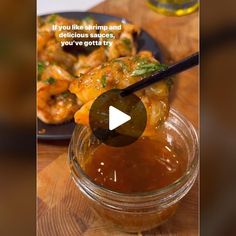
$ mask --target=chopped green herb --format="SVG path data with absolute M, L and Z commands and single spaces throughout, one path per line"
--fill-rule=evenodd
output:
M 156 71 L 162 71 L 166 69 L 167 67 L 168 66 L 164 64 L 160 64 L 155 62 L 150 62 L 143 60 L 138 63 L 136 68 L 135 69 L 131 74 L 131 76 L 141 76 L 149 74 Z
M 41 80 L 41 76 L 45 68 L 45 64 L 42 62 L 38 62 L 38 69 L 37 67 L 38 78 L 37 78 L 39 82 Z
M 132 45 L 131 40 L 127 38 L 123 38 L 122 41 L 125 45 L 127 48 L 127 49 L 131 51 L 132 47 Z
M 101 83 L 103 88 L 105 88 L 107 84 L 107 80 L 106 75 L 103 75 L 101 79 Z
M 90 16 L 85 17 L 83 20 L 88 21 L 90 21 L 94 19 Z
M 52 14 L 48 20 L 49 23 L 53 23 L 57 20 L 55 19 L 59 16 L 57 14 L 53 14 L 53 16 Z
M 66 98 L 71 94 L 69 92 L 65 92 L 60 95 L 64 98 Z
M 41 75 L 43 71 L 45 68 L 45 66 L 43 62 L 38 62 L 38 75 Z
M 109 31 L 106 37 L 108 41 L 109 40 L 115 38 L 113 32 Z
M 112 38 L 115 38 L 114 33 L 111 31 L 108 32 Z
M 50 85 L 55 83 L 56 81 L 53 77 L 49 77 L 48 79 L 44 81 L 45 83 L 50 84 Z

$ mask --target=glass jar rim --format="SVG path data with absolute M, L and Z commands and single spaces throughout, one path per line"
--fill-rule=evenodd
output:
M 198 151 L 199 145 L 199 141 L 196 129 L 194 127 L 191 122 L 186 119 L 186 118 L 173 108 L 170 109 L 170 114 L 175 117 L 185 125 L 188 129 L 192 135 L 192 139 L 194 142 L 194 146 L 192 156 L 192 160 L 190 164 L 183 174 L 182 176 L 172 183 L 162 188 L 157 189 L 155 190 L 143 192 L 127 193 L 119 192 L 103 187 L 103 186 L 96 183 L 84 172 L 77 161 L 75 162 L 76 168 L 80 175 L 92 186 L 97 189 L 98 187 L 102 192 L 107 193 L 112 195 L 115 197 L 121 197 L 130 198 L 128 197 L 134 198 L 147 197 L 155 195 L 156 196 L 164 194 L 168 194 L 169 192 L 173 190 L 184 182 L 188 180 L 189 176 L 193 176 L 196 171 L 198 167 L 198 161 L 199 149 Z M 71 144 L 70 142 L 69 148 L 69 152 L 73 151 L 72 150 Z M 88 129 L 88 127 L 83 127 L 84 129 Z M 70 156 L 70 152 L 69 157 L 71 160 Z

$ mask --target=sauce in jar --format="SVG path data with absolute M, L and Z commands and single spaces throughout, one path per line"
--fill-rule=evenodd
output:
M 120 148 L 111 147 L 103 144 L 100 145 L 92 151 L 84 164 L 83 168 L 86 174 L 96 183 L 106 188 L 117 192 L 128 193 L 146 192 L 159 189 L 169 185 L 181 177 L 187 168 L 187 161 L 183 154 L 173 147 L 163 138 L 157 140 L 145 137 L 138 140 L 133 144 Z
M 150 137 L 145 137 L 141 138 L 131 145 L 120 148 L 111 147 L 100 143 L 91 133 L 91 131 L 88 127 L 77 126 L 74 132 L 69 151 L 69 160 L 72 177 L 84 196 L 89 205 L 95 214 L 108 224 L 126 232 L 139 232 L 148 230 L 157 227 L 170 218 L 175 212 L 178 206 L 179 201 L 184 197 L 191 188 L 197 176 L 198 170 L 198 139 L 197 134 L 193 126 L 175 110 L 171 108 L 168 120 L 158 130 L 157 135 Z

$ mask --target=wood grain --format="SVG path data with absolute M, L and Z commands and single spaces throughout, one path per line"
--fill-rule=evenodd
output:
M 37 181 L 38 189 L 37 193 L 38 199 L 38 236 L 69 236 L 73 235 L 94 236 L 124 236 L 129 234 L 120 232 L 106 224 L 106 223 L 94 216 L 85 199 L 69 177 L 69 170 L 66 161 L 66 154 L 68 146 L 68 142 L 38 142 L 38 163 L 37 167 L 38 171 Z M 91 9 L 91 11 L 124 17 L 145 29 L 150 35 L 160 43 L 166 62 L 170 63 L 197 51 L 199 46 L 198 23 L 198 12 L 187 16 L 179 17 L 168 17 L 158 14 L 146 7 L 145 0 L 108 0 Z M 143 232 L 142 235 L 155 236 L 159 235 L 172 236 L 176 235 L 183 236 L 195 236 L 199 234 L 198 227 L 198 180 L 187 195 L 181 202 L 176 214 L 166 223 L 158 228 L 148 232 Z M 171 94 L 171 106 L 175 108 L 188 118 L 192 122 L 197 129 L 198 125 L 199 93 L 198 67 L 180 74 L 176 77 L 174 88 Z

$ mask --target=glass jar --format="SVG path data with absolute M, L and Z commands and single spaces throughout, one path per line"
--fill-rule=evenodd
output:
M 192 186 L 196 178 L 198 171 L 198 165 L 199 146 L 197 133 L 191 123 L 176 111 L 171 109 L 167 120 L 164 124 L 158 131 L 161 136 L 166 138 L 169 143 L 179 149 L 183 155 L 187 158 L 187 168 L 183 176 L 170 185 L 155 191 L 129 194 L 115 192 L 98 185 L 87 176 L 83 170 L 83 164 L 85 160 L 89 155 L 87 155 L 88 151 L 97 147 L 100 143 L 91 132 L 89 128 L 82 126 L 77 126 L 74 131 L 69 148 L 69 163 L 72 177 L 76 184 L 87 199 L 95 213 L 103 219 L 111 223 L 120 229 L 127 232 L 138 232 L 151 229 L 158 226 L 164 222 L 174 214 L 178 204 L 179 200 L 185 196 Z
M 157 12 L 161 14 L 168 15 L 177 16 L 181 16 L 189 14 L 197 10 L 199 6 L 199 0 L 147 0 L 147 5 L 152 9 Z

